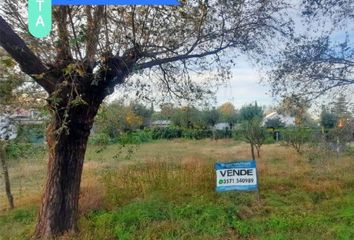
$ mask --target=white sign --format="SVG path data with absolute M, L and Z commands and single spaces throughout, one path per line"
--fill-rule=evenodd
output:
M 257 183 L 257 179 L 256 162 L 253 160 L 249 161 L 239 161 L 227 163 L 215 163 L 216 177 L 216 191 L 244 190 L 258 190 Z

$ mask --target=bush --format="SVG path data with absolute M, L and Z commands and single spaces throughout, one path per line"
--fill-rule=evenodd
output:
M 105 133 L 98 133 L 91 135 L 89 139 L 89 143 L 96 145 L 108 145 L 110 143 L 110 139 L 108 135 Z
M 15 159 L 22 157 L 28 157 L 33 156 L 37 154 L 43 153 L 45 150 L 43 146 L 44 145 L 37 144 L 23 143 L 13 142 L 9 142 L 11 143 L 7 145 L 6 150 L 6 156 L 10 158 Z
M 232 138 L 236 141 L 245 141 L 245 139 L 243 135 L 241 130 L 239 129 L 235 130 L 232 132 Z
M 118 137 L 118 142 L 121 144 L 139 144 L 149 142 L 153 139 L 152 136 L 152 132 L 149 130 L 141 130 L 143 131 L 130 132 L 122 134 Z
M 303 152 L 303 148 L 304 144 L 309 142 L 311 138 L 312 134 L 312 130 L 308 128 L 302 127 L 293 127 L 291 128 L 281 129 L 281 133 L 287 145 L 293 147 L 297 152 L 301 154 Z
M 274 144 L 276 141 L 274 138 L 273 134 L 268 132 L 266 133 L 266 137 L 264 143 L 265 144 Z
M 194 139 L 198 140 L 206 138 L 211 138 L 213 134 L 211 129 L 183 129 L 182 133 L 182 137 L 185 138 L 190 139 Z
M 45 134 L 44 133 L 44 126 L 42 125 L 19 125 L 18 128 L 18 135 L 16 139 L 17 142 L 30 143 L 43 143 Z
M 105 145 L 110 143 L 131 144 L 139 144 L 159 139 L 172 139 L 179 138 L 194 139 L 198 140 L 213 137 L 213 131 L 210 129 L 191 129 L 172 126 L 173 127 L 158 128 L 160 127 L 150 129 L 134 131 L 120 134 L 117 138 L 110 138 L 109 134 L 103 133 L 97 133 L 90 137 L 90 143 L 97 145 Z M 218 139 L 225 138 L 229 138 L 232 136 L 232 132 L 227 129 L 223 130 L 215 130 L 215 138 Z
M 156 140 L 157 139 L 167 139 L 180 138 L 182 135 L 182 129 L 177 127 L 167 127 L 165 128 L 153 128 L 152 131 L 152 139 Z
M 232 131 L 228 129 L 225 129 L 221 130 L 215 130 L 215 137 L 216 139 L 231 138 L 232 136 Z

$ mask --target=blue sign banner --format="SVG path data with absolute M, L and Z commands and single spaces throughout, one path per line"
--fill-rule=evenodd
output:
M 179 4 L 178 0 L 52 0 L 52 4 L 55 5 L 179 5 Z
M 245 191 L 251 191 L 258 190 L 257 174 L 256 167 L 256 160 L 248 160 L 246 161 L 238 161 L 223 163 L 215 163 L 216 177 L 216 191 L 219 192 L 230 191 L 234 190 Z

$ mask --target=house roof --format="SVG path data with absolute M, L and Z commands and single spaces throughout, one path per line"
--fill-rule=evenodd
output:
M 284 126 L 290 126 L 295 125 L 295 117 L 289 116 L 291 115 L 286 115 L 280 114 L 277 112 L 273 112 L 265 116 L 263 120 L 262 125 L 264 125 L 267 120 L 270 119 L 274 119 L 279 118 L 281 122 L 282 122 L 286 125 Z

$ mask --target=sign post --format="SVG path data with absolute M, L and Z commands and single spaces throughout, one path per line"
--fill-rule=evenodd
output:
M 215 164 L 216 176 L 216 192 L 232 191 L 236 190 L 237 191 L 257 191 L 257 196 L 259 200 L 258 179 L 257 175 L 256 160 L 248 160 L 246 161 L 238 161 L 223 163 L 218 162 Z

